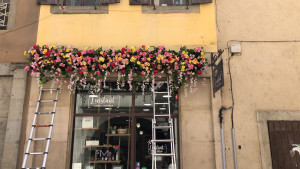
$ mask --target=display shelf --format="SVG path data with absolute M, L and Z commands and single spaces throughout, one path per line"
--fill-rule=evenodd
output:
M 114 137 L 123 136 L 131 136 L 131 134 L 106 134 L 106 136 L 116 136 Z
M 109 148 L 114 146 L 112 145 L 92 145 L 88 146 L 83 146 L 83 148 Z
M 89 163 L 119 163 L 122 161 L 118 160 L 112 161 L 98 160 L 100 161 L 89 161 Z
M 75 130 L 100 130 L 100 128 L 75 128 Z

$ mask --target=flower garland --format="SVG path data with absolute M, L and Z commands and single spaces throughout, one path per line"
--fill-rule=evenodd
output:
M 126 81 L 134 92 L 137 86 L 141 85 L 144 90 L 146 84 L 155 84 L 155 77 L 159 73 L 164 73 L 168 76 L 171 83 L 171 91 L 177 91 L 183 84 L 186 88 L 188 86 L 187 82 L 190 81 L 190 92 L 194 92 L 198 75 L 205 73 L 207 62 L 202 46 L 194 49 L 188 49 L 182 46 L 179 51 L 168 50 L 163 46 L 149 48 L 143 44 L 141 48 L 130 47 L 130 48 L 125 47 L 119 50 L 108 49 L 104 50 L 102 48 L 81 50 L 69 46 L 67 47 L 56 45 L 49 46 L 47 45 L 40 46 L 35 44 L 29 51 L 25 51 L 25 55 L 29 55 L 28 64 L 24 70 L 31 72 L 31 76 L 35 76 L 39 78 L 40 86 L 52 80 L 58 83 L 67 83 L 66 79 L 62 82 L 61 77 L 64 76 L 70 79 L 69 89 L 73 91 L 77 88 L 81 89 L 86 87 L 88 81 L 92 90 L 96 93 L 101 92 L 101 84 L 105 85 L 106 78 L 111 73 L 116 72 L 118 75 L 118 87 L 124 87 Z

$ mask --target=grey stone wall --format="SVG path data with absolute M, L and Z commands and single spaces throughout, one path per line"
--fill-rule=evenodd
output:
M 11 94 L 12 80 L 12 76 L 10 77 L 0 76 L 0 159 L 2 159 L 3 155 L 4 146 L 6 130 L 8 116 Z M 2 160 L 0 160 L 0 167 L 2 164 Z
M 23 109 L 26 88 L 27 74 L 24 70 L 24 64 L 0 64 L 0 126 L 0 169 L 16 169 L 17 165 L 19 148 L 21 131 L 21 125 L 22 121 Z

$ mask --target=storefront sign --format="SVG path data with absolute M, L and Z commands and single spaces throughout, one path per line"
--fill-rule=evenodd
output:
M 93 107 L 101 107 L 99 106 L 108 107 L 114 107 L 119 108 L 120 106 L 120 96 L 118 95 L 112 95 L 114 96 L 108 95 L 100 95 L 102 96 L 94 95 L 89 95 L 88 102 L 88 108 Z
M 156 145 L 156 153 L 167 153 L 167 145 L 165 144 L 163 145 Z M 152 154 L 152 144 L 150 139 L 148 142 L 148 153 L 151 154 Z
M 218 90 L 224 86 L 224 80 L 223 65 L 223 61 L 221 58 L 221 60 L 215 68 L 213 68 L 213 73 L 212 71 L 213 79 L 213 93 L 215 96 L 215 94 Z

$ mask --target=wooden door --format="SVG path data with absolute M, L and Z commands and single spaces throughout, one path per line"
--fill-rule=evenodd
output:
M 298 152 L 295 152 L 295 154 L 292 154 L 291 151 L 294 146 L 291 145 L 294 144 L 300 144 L 300 121 L 268 121 L 268 125 L 271 151 L 272 163 L 273 169 L 300 169 L 300 156 Z

